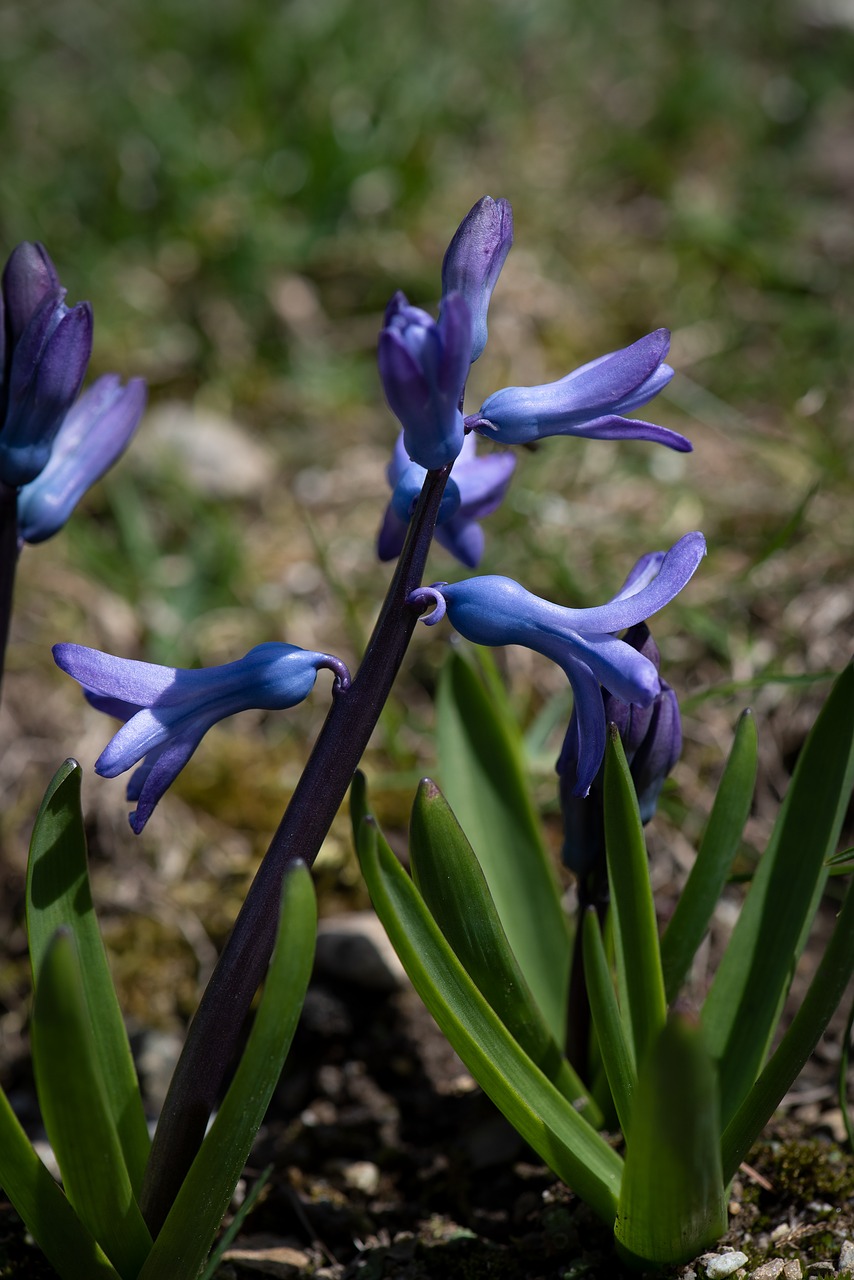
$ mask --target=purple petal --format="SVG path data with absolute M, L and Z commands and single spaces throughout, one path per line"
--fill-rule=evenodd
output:
M 575 782 L 572 788 L 572 794 L 586 797 L 603 761 L 606 739 L 606 724 L 599 681 L 582 661 L 571 660 L 564 666 L 573 691 L 573 715 L 577 728 L 574 757 L 577 761 Z
M 460 513 L 445 523 L 436 527 L 435 534 L 436 541 L 469 568 L 475 568 L 482 558 L 485 542 L 485 536 L 480 525 Z
M 141 661 L 119 658 L 75 643 L 61 643 L 53 646 L 53 656 L 57 665 L 90 692 L 142 707 L 161 699 L 170 689 L 174 689 L 178 673 L 177 669 Z
M 685 534 L 665 555 L 657 576 L 640 590 L 628 596 L 619 597 L 604 606 L 570 612 L 575 616 L 574 625 L 587 631 L 604 632 L 617 632 L 649 618 L 673 599 L 692 577 L 706 552 L 705 539 L 700 532 Z
M 50 257 L 40 243 L 22 242 L 11 254 L 3 273 L 2 290 L 5 301 L 6 334 L 9 345 L 13 347 L 20 338 L 32 317 L 47 297 L 60 293 L 60 282 Z
M 127 446 L 140 421 L 146 401 L 146 387 L 143 379 L 133 379 L 122 389 L 118 375 L 105 375 L 83 394 L 66 416 L 55 438 L 48 463 L 34 480 L 22 488 L 18 500 L 19 533 L 28 543 L 38 543 L 52 536 L 64 525 L 82 496 L 115 462 Z
M 439 389 L 450 402 L 459 402 L 471 363 L 471 315 L 464 297 L 459 293 L 454 292 L 443 297 L 437 329 L 441 339 L 443 357 L 437 378 Z M 463 443 L 461 439 L 457 452 Z
M 405 541 L 408 523 L 401 520 L 390 503 L 386 510 L 378 536 L 377 553 L 380 561 L 385 562 L 395 559 L 400 555 Z
M 153 751 L 135 772 L 128 785 L 127 800 L 138 803 L 136 810 L 129 815 L 129 822 L 135 834 L 139 834 L 144 828 L 156 805 L 191 757 L 199 743 L 201 736 L 189 731 L 169 741 L 162 749 Z
M 618 415 L 607 415 L 585 422 L 577 427 L 572 427 L 554 434 L 576 435 L 584 438 L 606 440 L 636 439 L 665 446 L 680 452 L 693 452 L 693 444 L 678 432 L 644 420 L 628 418 Z
M 494 200 L 486 195 L 474 205 L 458 228 L 446 252 L 442 268 L 442 295 L 458 292 L 465 298 L 472 317 L 471 363 L 479 357 L 487 341 L 487 313 L 491 295 L 513 241 L 513 219 L 511 206 L 506 199 Z

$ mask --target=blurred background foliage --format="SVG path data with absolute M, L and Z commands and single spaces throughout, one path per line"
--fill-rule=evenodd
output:
M 664 0 L 640 6 L 617 0 L 436 0 L 431 6 L 370 0 L 0 0 L 0 244 L 43 240 L 74 300 L 90 298 L 97 322 L 93 370 L 146 374 L 151 408 L 130 453 L 52 543 L 24 552 L 2 724 L 5 861 L 17 885 L 34 805 L 60 758 L 73 751 L 89 770 L 109 729 L 49 663 L 49 643 L 63 638 L 171 664 L 224 661 L 267 638 L 358 656 L 389 572 L 376 566 L 372 546 L 386 494 L 383 470 L 396 431 L 375 376 L 375 341 L 385 303 L 398 287 L 423 307 L 436 304 L 443 249 L 465 211 L 485 191 L 513 202 L 517 239 L 492 303 L 489 347 L 473 372 L 469 405 L 502 384 L 544 381 L 663 324 L 673 329 L 676 379 L 651 416 L 690 435 L 696 452 L 688 458 L 644 445 L 552 440 L 521 458 L 509 499 L 489 523 L 485 572 L 505 572 L 563 603 L 596 604 L 616 590 L 637 555 L 702 527 L 711 551 L 695 582 L 656 624 L 668 679 L 686 700 L 686 756 L 665 799 L 662 839 L 679 868 L 700 825 L 739 709 L 751 701 L 762 716 L 767 804 L 756 801 L 759 828 L 774 805 L 826 682 L 848 657 L 854 629 L 851 354 L 854 350 L 854 8 L 849 0 Z M 103 897 L 126 902 L 128 865 L 137 868 L 136 905 L 169 890 L 185 941 L 199 916 L 219 936 L 268 837 L 323 712 L 325 685 L 307 705 L 280 717 L 245 716 L 213 733 L 138 842 L 128 832 L 121 784 L 87 779 L 94 853 L 113 860 Z M 380 813 L 402 827 L 415 778 L 432 766 L 431 692 L 449 634 L 421 632 L 370 755 Z M 501 657 L 529 737 L 540 802 L 554 824 L 553 763 L 569 704 L 559 670 L 515 649 Z M 344 823 L 323 854 L 331 894 L 355 892 Z M 458 569 L 438 550 L 432 576 L 452 577 Z

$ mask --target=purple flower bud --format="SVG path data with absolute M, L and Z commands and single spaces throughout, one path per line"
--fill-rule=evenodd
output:
M 474 434 L 468 434 L 465 439 L 460 453 L 453 466 L 440 507 L 435 534 L 436 540 L 467 567 L 475 567 L 483 554 L 484 537 L 478 522 L 496 510 L 505 494 L 516 463 L 514 455 L 503 452 L 478 457 Z M 396 558 L 401 552 L 410 518 L 427 473 L 425 469 L 410 461 L 400 435 L 386 474 L 393 493 L 383 520 L 378 540 L 378 555 L 382 562 Z
M 509 387 L 494 393 L 482 405 L 479 413 L 466 419 L 467 426 L 502 444 L 526 444 L 552 435 L 570 435 L 598 439 L 639 439 L 661 444 L 680 451 L 691 451 L 692 444 L 678 433 L 642 420 L 625 418 L 624 414 L 647 403 L 664 388 L 673 376 L 673 370 L 663 362 L 669 349 L 670 335 L 667 329 L 659 329 L 622 350 L 597 358 L 556 382 L 534 387 Z
M 65 291 L 59 287 L 54 268 L 42 246 L 26 244 L 18 246 L 8 262 L 3 277 L 3 345 L 4 351 L 0 435 L 0 480 L 13 489 L 33 481 L 47 463 L 55 435 L 79 391 L 88 364 L 92 342 L 92 312 L 87 302 L 69 309 L 64 302 Z
M 603 689 L 602 696 L 605 721 L 616 725 L 622 741 L 637 795 L 642 823 L 648 823 L 654 815 L 664 781 L 679 758 L 682 742 L 680 713 L 675 692 L 665 681 L 660 680 L 660 691 L 648 706 L 642 707 L 625 702 Z M 578 719 L 574 708 L 557 766 L 564 823 L 563 863 L 581 877 L 604 860 L 603 779 L 601 765 L 587 798 L 580 798 L 572 789 L 578 768 L 579 734 Z M 660 668 L 660 654 L 646 624 L 642 622 L 630 628 L 622 640 L 652 662 L 657 672 Z
M 38 543 L 52 536 L 64 525 L 82 496 L 114 463 L 125 449 L 141 419 L 146 400 L 146 387 L 142 378 L 131 379 L 124 388 L 118 375 L 110 374 L 101 377 L 81 396 L 67 414 L 54 440 L 48 463 L 36 478 L 22 488 L 18 496 L 18 522 L 20 536 L 28 543 Z
M 446 252 L 442 269 L 442 295 L 459 292 L 468 304 L 472 319 L 471 363 L 476 361 L 484 349 L 487 339 L 487 313 L 491 295 L 513 241 L 513 218 L 511 206 L 506 199 L 495 200 L 485 195 L 471 209 L 458 228 Z
M 428 470 L 438 469 L 452 462 L 459 454 L 465 436 L 460 404 L 470 363 L 471 339 L 471 320 L 466 302 L 460 294 L 452 293 L 444 297 L 438 324 L 425 312 L 409 304 L 400 291 L 392 299 L 386 311 L 384 329 L 380 332 L 378 356 L 380 374 L 388 404 L 403 426 L 405 447 L 410 458 Z
M 51 259 L 42 245 L 38 243 L 22 242 L 11 254 L 4 270 L 0 295 L 0 314 L 3 318 L 0 328 L 4 340 L 0 343 L 0 375 L 11 362 L 11 353 L 30 320 L 47 296 L 61 293 L 60 283 Z
M 290 644 L 270 642 L 258 645 L 238 661 L 210 668 L 186 670 L 118 658 L 77 644 L 57 644 L 52 651 L 57 665 L 77 680 L 94 706 L 125 721 L 96 762 L 95 769 L 103 777 L 114 777 L 139 764 L 128 785 L 127 797 L 138 805 L 130 817 L 131 828 L 139 834 L 160 798 L 192 755 L 205 733 L 219 720 L 249 708 L 282 709 L 296 705 L 311 693 L 318 670 L 325 667 L 335 672 L 337 689 L 349 688 L 350 678 L 346 666 L 333 655 L 305 651 Z
M 625 703 L 649 708 L 662 688 L 654 662 L 614 634 L 645 620 L 671 601 L 688 582 L 705 554 L 705 539 L 697 532 L 686 535 L 667 552 L 644 556 L 617 595 L 603 606 L 585 609 L 564 608 L 534 596 L 513 580 L 497 576 L 476 577 L 462 582 L 420 589 L 409 598 L 415 603 L 425 603 L 430 596 L 437 606 L 426 621 L 437 622 L 445 609 L 453 626 L 470 642 L 488 645 L 520 644 L 546 655 L 563 668 L 572 686 L 577 734 L 575 743 L 565 747 L 565 752 L 575 751 L 570 787 L 574 795 L 587 795 L 604 757 L 606 723 L 600 684 Z

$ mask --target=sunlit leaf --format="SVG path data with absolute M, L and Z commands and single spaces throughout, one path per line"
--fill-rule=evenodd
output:
M 452 652 L 443 671 L 438 694 L 437 736 L 442 788 L 475 852 L 513 952 L 556 1041 L 563 1041 L 570 953 L 567 922 L 561 907 L 556 877 L 543 843 L 540 824 L 529 795 L 522 759 L 521 739 L 513 717 L 506 712 L 503 699 L 493 689 L 488 690 L 467 659 Z

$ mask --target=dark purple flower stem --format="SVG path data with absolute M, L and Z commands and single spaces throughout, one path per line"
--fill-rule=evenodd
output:
M 2 685 L 2 679 L 12 611 L 15 577 L 19 553 L 17 519 L 17 491 L 0 482 L 0 689 Z
M 390 692 L 422 609 L 406 604 L 410 593 L 421 584 L 440 502 L 450 470 L 450 465 L 427 475 L 395 573 L 363 659 L 350 687 L 336 696 L 284 816 L 257 873 L 194 1016 L 160 1116 L 142 1190 L 141 1206 L 152 1235 L 159 1231 L 201 1143 L 209 1116 L 220 1096 L 226 1076 L 240 1043 L 243 1026 L 255 993 L 266 972 L 276 935 L 281 887 L 286 869 L 300 860 L 311 866 L 335 817 Z

